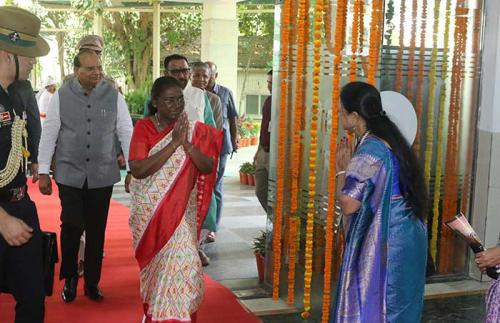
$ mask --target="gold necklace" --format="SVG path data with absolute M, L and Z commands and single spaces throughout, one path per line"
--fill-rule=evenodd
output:
M 155 117 L 158 128 L 162 129 L 160 128 L 162 128 L 160 122 L 159 118 L 158 113 L 155 113 Z

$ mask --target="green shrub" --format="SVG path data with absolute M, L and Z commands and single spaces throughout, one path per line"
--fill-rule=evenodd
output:
M 141 115 L 141 117 L 144 113 L 144 104 L 148 96 L 146 92 L 142 90 L 135 90 L 130 92 L 125 95 L 125 99 L 129 108 L 130 113 L 134 115 Z
M 259 254 L 263 256 L 265 256 L 266 246 L 267 232 L 263 231 L 261 231 L 260 235 L 254 238 L 253 240 L 253 244 L 252 249 L 253 249 L 255 254 Z

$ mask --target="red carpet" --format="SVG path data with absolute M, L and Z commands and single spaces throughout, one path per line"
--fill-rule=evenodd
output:
M 100 286 L 104 292 L 105 300 L 101 303 L 93 302 L 83 295 L 83 279 L 79 282 L 77 299 L 71 304 L 63 303 L 60 296 L 63 284 L 58 278 L 58 267 L 56 271 L 56 281 L 54 287 L 54 296 L 46 298 L 46 323 L 88 323 L 116 323 L 137 323 L 142 321 L 142 306 L 139 294 L 138 267 L 133 255 L 128 220 L 129 213 L 128 208 L 112 200 L 109 214 L 107 227 L 104 262 Z M 226 288 L 206 275 L 205 277 L 206 289 L 205 297 L 199 310 L 197 323 L 248 323 L 261 322 L 258 318 L 244 309 L 232 293 Z M 30 186 L 29 192 L 31 197 L 37 205 L 42 230 L 57 232 L 59 237 L 60 213 L 60 207 L 56 185 L 53 194 L 49 197 L 40 195 L 37 187 Z M 13 322 L 15 302 L 11 296 L 3 294 L 0 297 L 0 323 Z

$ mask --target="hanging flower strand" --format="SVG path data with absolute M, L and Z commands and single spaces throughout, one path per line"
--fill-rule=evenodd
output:
M 434 137 L 434 109 L 436 89 L 436 70 L 438 51 L 438 37 L 439 29 L 440 7 L 440 0 L 435 0 L 434 9 L 433 38 L 433 46 L 431 55 L 431 59 L 429 77 L 429 86 L 427 104 L 427 118 L 426 139 L 423 143 L 423 149 L 425 150 L 424 157 L 424 176 L 426 187 L 429 188 L 430 181 L 431 165 L 433 151 Z
M 349 73 L 350 77 L 350 81 L 355 81 L 357 77 L 357 59 L 358 55 L 360 38 L 359 38 L 362 19 L 362 13 L 364 4 L 363 0 L 354 0 L 353 17 L 352 37 L 351 52 L 350 69 Z
M 310 135 L 309 168 L 309 181 L 308 188 L 309 196 L 308 198 L 306 228 L 305 250 L 304 294 L 303 299 L 304 310 L 301 316 L 306 319 L 310 316 L 311 304 L 312 261 L 313 249 L 315 200 L 316 194 L 316 170 L 317 144 L 318 138 L 317 133 L 318 125 L 319 103 L 320 74 L 321 64 L 322 27 L 323 9 L 324 11 L 323 0 L 316 0 L 314 12 L 313 35 L 314 54 L 313 65 L 313 84 Z
M 328 322 L 330 312 L 331 294 L 332 261 L 333 251 L 333 229 L 335 206 L 336 176 L 336 169 L 335 165 L 336 155 L 336 149 L 338 133 L 339 96 L 340 86 L 342 51 L 344 44 L 344 36 L 346 21 L 347 0 L 338 0 L 337 5 L 334 54 L 333 57 L 333 81 L 332 86 L 333 90 L 331 106 L 332 107 L 331 116 L 331 128 L 329 152 L 330 152 L 328 174 L 328 206 L 326 218 L 325 255 L 323 295 L 322 314 L 322 323 Z
M 417 120 L 422 120 L 423 106 L 423 102 L 424 70 L 424 66 L 426 59 L 425 55 L 426 45 L 427 14 L 427 0 L 422 0 L 422 14 L 421 19 L 420 40 L 419 59 L 417 79 L 416 90 L 416 102 L 415 107 L 417 118 Z M 420 141 L 421 125 L 417 129 L 414 146 L 414 151 L 419 154 Z
M 284 160 L 285 148 L 286 126 L 288 83 L 288 62 L 289 58 L 288 56 L 290 33 L 290 21 L 291 1 L 285 1 L 281 17 L 281 26 L 282 30 L 281 35 L 280 60 L 280 106 L 278 124 L 277 174 L 276 183 L 276 193 L 274 213 L 273 236 L 273 299 L 277 300 L 279 296 L 279 285 L 281 265 L 281 248 L 283 212 L 284 205 L 283 201 L 284 193 Z
M 445 12 L 445 29 L 444 34 L 443 57 L 442 70 L 441 74 L 442 84 L 440 88 L 438 127 L 437 149 L 436 156 L 436 161 L 435 182 L 433 200 L 433 207 L 431 243 L 430 244 L 431 254 L 434 260 L 437 260 L 437 246 L 439 225 L 440 205 L 443 168 L 444 146 L 443 142 L 445 135 L 446 128 L 444 127 L 445 121 L 444 119 L 445 115 L 447 92 L 449 53 L 450 24 L 451 20 L 451 0 L 447 0 Z
M 408 63 L 407 89 L 407 97 L 410 102 L 413 102 L 413 95 L 414 73 L 415 52 L 416 46 L 416 30 L 417 26 L 418 4 L 418 0 L 413 0 L 412 13 L 412 17 L 411 34 L 409 54 Z
M 375 81 L 379 60 L 380 50 L 382 42 L 383 16 L 383 0 L 373 0 L 372 5 L 372 19 L 370 27 L 369 54 L 368 61 L 369 59 L 367 78 L 367 82 L 370 84 L 375 85 Z
M 298 194 L 301 146 L 300 134 L 302 127 L 302 116 L 304 108 L 304 103 L 305 99 L 304 92 L 304 78 L 306 74 L 306 61 L 307 45 L 306 39 L 309 31 L 307 14 L 308 16 L 309 2 L 306 0 L 300 0 L 299 4 L 298 13 L 297 53 L 296 78 L 296 91 L 295 106 L 293 124 L 293 142 L 292 146 L 291 189 L 290 212 L 291 219 L 290 223 L 289 242 L 288 294 L 288 305 L 293 304 L 295 291 L 295 268 L 296 250 L 297 226 Z
M 404 47 L 405 20 L 406 4 L 406 0 L 401 0 L 400 11 L 400 22 L 399 29 L 400 33 L 399 38 L 399 44 L 397 57 L 396 70 L 396 74 L 394 87 L 396 92 L 401 92 L 402 88 L 402 76 L 403 78 L 402 71 L 402 64 L 404 51 L 405 45 Z
M 445 182 L 443 200 L 443 209 L 442 222 L 449 220 L 456 214 L 458 198 L 458 153 L 459 145 L 458 138 L 462 96 L 462 91 L 466 44 L 467 22 L 467 15 L 468 9 L 460 7 L 457 2 L 455 18 L 455 45 L 453 58 L 450 100 L 450 105 L 448 117 L 448 129 L 447 146 Z M 448 231 L 443 230 L 441 237 L 441 247 L 440 252 L 443 257 L 440 257 L 439 262 L 440 270 L 446 273 L 451 271 L 453 266 L 453 259 L 455 256 L 455 249 L 454 236 Z
M 471 193 L 471 171 L 473 168 L 475 143 L 475 130 L 477 119 L 477 115 L 473 112 L 469 124 L 469 132 L 468 147 L 465 171 L 464 175 L 461 202 L 461 208 L 462 213 L 467 214 L 467 210 L 469 206 L 469 201 Z M 475 57 L 472 65 L 472 69 L 474 84 L 473 88 L 477 88 L 479 80 L 478 76 L 479 66 L 480 44 L 480 35 L 482 19 L 482 10 L 480 8 L 474 10 L 474 18 L 472 46 L 472 53 Z

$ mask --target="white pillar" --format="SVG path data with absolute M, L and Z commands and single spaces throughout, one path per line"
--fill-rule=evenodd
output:
M 160 67 L 161 61 L 160 54 L 160 0 L 155 0 L 153 3 L 153 72 L 152 70 L 153 76 L 153 81 L 157 79 L 160 75 Z
M 478 148 L 476 160 L 477 164 L 476 170 L 472 224 L 487 248 L 498 244 L 500 229 L 500 1 L 492 0 L 487 0 L 483 11 L 485 15 L 484 46 L 482 53 L 482 68 L 480 102 L 480 112 L 478 138 Z M 472 260 L 470 264 L 471 274 L 474 278 L 479 278 L 480 274 Z
M 103 31 L 102 15 L 100 14 L 95 13 L 94 15 L 93 24 L 93 34 L 98 35 L 102 37 Z
M 217 83 L 221 84 L 231 89 L 235 98 L 237 93 L 238 35 L 238 24 L 236 12 L 236 1 L 232 0 L 205 0 L 203 4 L 203 13 L 201 51 L 201 57 L 202 61 L 213 61 L 218 66 L 218 76 Z
M 102 37 L 103 35 L 103 20 L 102 13 L 103 12 L 99 13 L 96 11 L 94 12 L 93 21 L 93 34 L 98 35 Z M 98 0 L 98 2 L 101 2 L 103 0 Z

